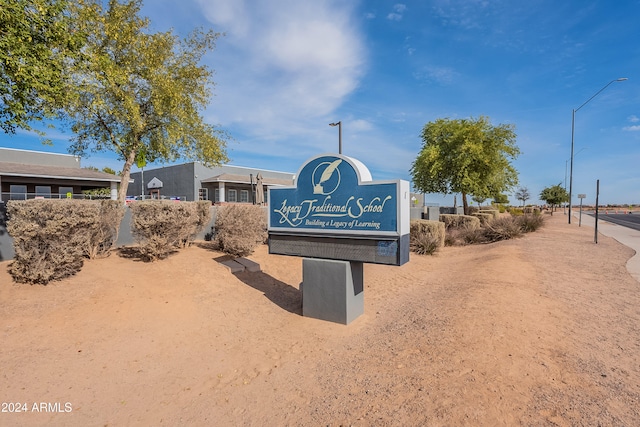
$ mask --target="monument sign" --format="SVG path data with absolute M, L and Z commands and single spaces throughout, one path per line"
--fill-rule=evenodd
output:
M 269 206 L 269 253 L 327 259 L 398 265 L 409 262 L 409 183 L 403 180 L 387 181 L 373 181 L 369 170 L 358 160 L 341 155 L 326 154 L 318 156 L 307 161 L 296 176 L 295 187 L 268 188 Z
M 363 263 L 375 263 L 399 266 L 409 261 L 409 226 L 410 216 L 409 183 L 403 180 L 385 181 L 373 181 L 369 170 L 358 160 L 343 155 L 325 154 L 310 159 L 299 170 L 293 187 L 268 188 L 268 215 L 269 253 L 304 257 L 303 264 L 303 282 L 301 286 L 303 297 L 303 315 L 345 324 L 349 323 L 364 312 Z

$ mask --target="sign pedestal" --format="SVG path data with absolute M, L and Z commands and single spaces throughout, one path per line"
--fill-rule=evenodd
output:
M 310 317 L 347 325 L 364 313 L 363 262 L 303 258 L 302 307 L 303 316 Z

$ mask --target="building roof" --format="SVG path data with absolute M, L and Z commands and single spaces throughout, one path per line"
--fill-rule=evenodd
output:
M 205 183 L 219 182 L 232 183 L 251 184 L 251 180 L 250 176 L 244 175 L 240 175 L 223 173 L 203 180 L 200 182 Z M 290 186 L 293 184 L 293 180 L 280 179 L 276 178 L 271 178 L 265 177 L 262 181 L 263 185 L 270 186 Z M 253 179 L 253 183 L 256 183 L 256 178 L 254 175 Z
M 29 177 L 53 179 L 66 179 L 111 182 L 120 182 L 121 177 L 116 175 L 94 170 L 88 169 L 65 167 L 28 164 L 5 162 L 0 162 L 0 176 L 6 176 Z

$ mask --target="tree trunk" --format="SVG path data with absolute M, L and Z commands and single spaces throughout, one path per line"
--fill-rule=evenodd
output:
M 127 157 L 124 164 L 121 176 L 121 180 L 118 192 L 118 201 L 123 205 L 125 204 L 127 191 L 128 189 L 131 168 L 135 160 L 136 155 L 136 151 L 132 150 Z
M 468 208 L 467 197 L 466 193 L 462 192 L 462 198 L 464 215 L 468 215 Z

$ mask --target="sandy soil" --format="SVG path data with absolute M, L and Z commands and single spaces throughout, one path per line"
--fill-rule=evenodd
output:
M 635 426 L 640 422 L 640 286 L 623 267 L 634 251 L 603 235 L 595 245 L 591 228 L 566 224 L 566 216 L 556 213 L 541 230 L 520 239 L 487 245 L 445 248 L 435 256 L 414 256 L 404 267 L 365 265 L 365 314 L 347 326 L 301 316 L 301 259 L 270 255 L 263 246 L 250 258 L 262 265 L 263 272 L 232 275 L 215 260 L 222 256 L 201 243 L 157 263 L 145 263 L 114 254 L 106 259 L 89 261 L 77 276 L 45 286 L 15 285 L 0 262 L 0 397 L 5 411 L 19 407 L 27 412 L 0 413 L 0 425 L 100 426 L 145 425 L 446 426 Z

